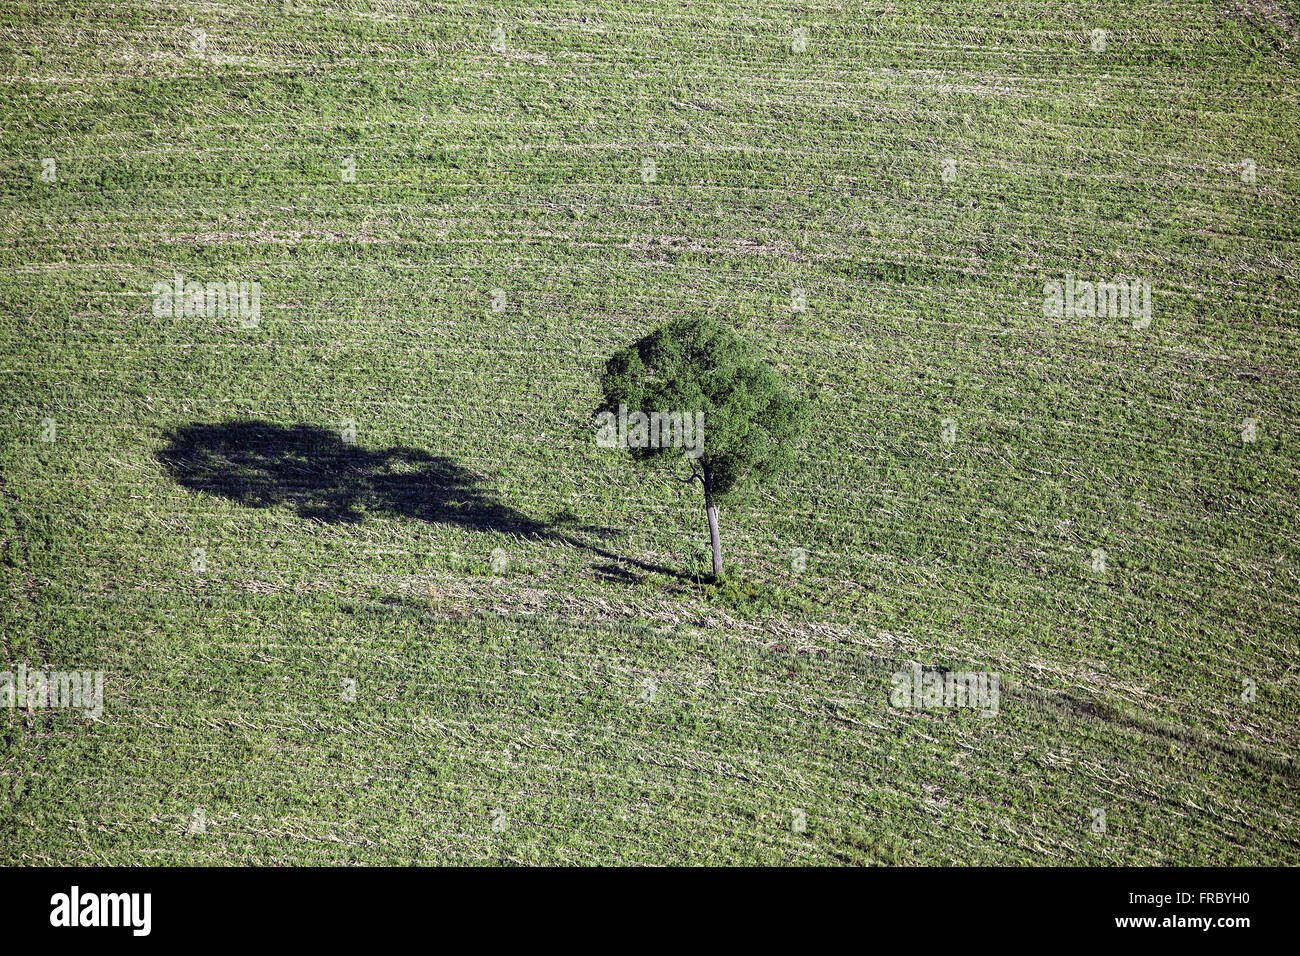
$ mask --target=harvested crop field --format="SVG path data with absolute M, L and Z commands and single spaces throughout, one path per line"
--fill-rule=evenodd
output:
M 1300 626 L 1300 268 L 1300 10 L 1293 4 L 1175 0 L 1162 4 L 640 3 L 0 2 L 0 671 L 103 672 L 102 713 L 12 703 L 0 711 L 0 864 L 1300 864 Z M 713 583 L 699 492 L 592 441 L 605 358 L 664 321 L 715 315 L 757 348 L 812 414 L 794 466 L 721 509 L 727 580 Z M 998 675 L 993 707 L 899 706 L 897 673 Z M 193 282 L 225 289 L 219 309 L 187 307 Z

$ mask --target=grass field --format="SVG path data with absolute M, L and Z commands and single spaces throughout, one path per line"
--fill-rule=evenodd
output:
M 1066 3 L 506 3 L 0 2 L 0 402 L 0 669 L 103 670 L 103 716 L 19 706 L 0 711 L 0 864 L 314 863 L 1300 864 L 1300 530 L 1300 268 L 1300 7 L 1254 0 Z M 604 358 L 667 319 L 714 313 L 759 347 L 813 413 L 798 467 L 722 511 L 729 584 L 711 584 L 699 493 L 595 444 L 591 422 Z M 999 712 L 891 707 L 891 674 L 914 665 L 1000 674 Z M 1153 320 L 1044 314 L 1044 285 L 1068 278 L 1148 280 Z M 158 312 L 155 283 L 257 281 L 260 321 Z

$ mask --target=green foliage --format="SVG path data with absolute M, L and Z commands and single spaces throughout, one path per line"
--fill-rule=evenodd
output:
M 786 393 L 776 373 L 748 343 L 711 317 L 700 317 L 669 322 L 611 357 L 600 380 L 604 398 L 596 412 L 618 416 L 623 405 L 629 413 L 703 413 L 703 450 L 697 462 L 713 497 L 723 497 L 749 480 L 766 481 L 792 462 L 795 443 L 808 425 L 807 405 Z M 665 454 L 686 455 L 681 447 L 629 447 L 635 459 L 646 460 Z
M 765 584 L 733 572 L 725 574 L 719 579 L 706 585 L 702 595 L 703 600 L 712 605 L 724 607 L 741 618 L 748 619 L 758 618 L 765 614 L 780 612 L 791 614 L 815 613 L 816 603 L 788 589 L 775 585 Z

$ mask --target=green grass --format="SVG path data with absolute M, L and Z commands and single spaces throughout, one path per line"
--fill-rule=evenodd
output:
M 1300 12 L 1294 4 L 937 4 L 846 9 L 824 3 L 534 4 L 0 2 L 0 404 L 0 665 L 105 671 L 105 716 L 0 710 L 0 863 L 1297 863 L 1300 421 L 1297 246 L 1300 242 Z M 596 446 L 590 421 L 602 359 L 665 320 L 712 310 L 761 348 L 814 414 L 799 467 L 722 511 L 727 582 L 709 585 L 699 494 Z M 358 444 L 335 450 L 344 464 L 384 459 L 382 476 L 348 470 L 348 521 L 297 488 L 255 503 L 179 482 L 164 453 L 179 428 L 247 421 L 336 431 L 355 420 Z M 1002 674 L 1000 713 L 890 708 L 890 674 L 913 663 Z M 1066 275 L 1151 280 L 1155 321 L 1044 318 L 1042 288 Z M 151 288 L 179 272 L 198 281 L 259 280 L 261 324 L 153 314 Z M 437 511 L 392 493 L 424 454 L 460 471 L 464 493 Z

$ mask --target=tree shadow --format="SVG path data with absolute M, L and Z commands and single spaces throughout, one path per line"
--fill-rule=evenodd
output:
M 617 534 L 610 528 L 578 525 L 575 516 L 563 511 L 551 523 L 536 519 L 499 502 L 480 476 L 445 457 L 402 445 L 377 450 L 344 440 L 338 432 L 309 425 L 282 426 L 262 421 L 244 420 L 219 423 L 196 423 L 167 432 L 156 458 L 181 486 L 199 492 L 216 495 L 252 508 L 290 507 L 301 517 L 329 523 L 357 523 L 372 514 L 398 515 L 429 522 L 558 541 L 649 572 L 687 579 L 673 570 L 619 555 L 576 537 L 564 528 L 606 539 Z
M 299 516 L 329 523 L 355 523 L 369 513 L 391 514 L 488 531 L 505 531 L 528 535 L 545 535 L 548 526 L 500 503 L 482 487 L 482 479 L 449 459 L 399 445 L 379 450 L 344 441 L 338 432 L 307 425 L 287 427 L 259 421 L 238 421 L 218 424 L 194 424 L 169 433 L 158 458 L 180 484 L 195 491 L 218 495 L 250 507 L 290 506 Z

